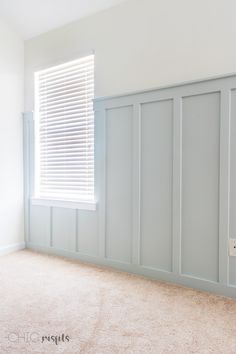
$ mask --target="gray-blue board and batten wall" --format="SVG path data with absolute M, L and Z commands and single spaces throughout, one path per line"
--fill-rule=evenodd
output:
M 34 167 L 34 153 L 33 114 L 24 114 L 25 197 L 25 209 L 26 241 L 29 248 L 109 266 L 147 276 L 229 296 L 236 297 L 236 257 L 229 257 L 229 238 L 236 238 L 236 75 L 188 83 L 120 96 L 96 99 L 94 103 L 95 115 L 95 186 L 97 203 L 96 210 L 82 210 L 45 205 L 32 205 L 31 198 L 33 193 Z

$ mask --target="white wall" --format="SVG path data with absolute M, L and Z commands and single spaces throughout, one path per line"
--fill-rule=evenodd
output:
M 22 39 L 15 33 L 0 19 L 0 114 L 0 122 L 1 126 L 0 133 L 0 248 L 10 245 L 23 242 L 24 238 L 23 221 L 23 187 L 22 168 L 23 164 L 22 157 L 22 121 L 21 114 L 23 110 L 23 100 L 24 88 L 23 84 L 24 62 L 24 44 Z
M 26 68 L 26 96 L 25 107 L 27 111 L 33 109 L 33 71 L 38 68 L 75 57 L 94 49 L 96 54 L 96 82 L 95 86 L 96 96 L 116 94 L 136 90 L 141 90 L 162 85 L 208 77 L 214 75 L 236 72 L 236 48 L 235 44 L 236 24 L 235 18 L 236 6 L 235 0 L 128 0 L 127 2 L 95 15 L 89 17 L 67 26 L 50 32 L 27 41 L 25 46 Z

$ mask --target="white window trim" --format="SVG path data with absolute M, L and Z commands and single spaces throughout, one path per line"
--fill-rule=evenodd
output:
M 36 206 L 58 207 L 65 208 L 83 210 L 87 210 L 96 211 L 97 206 L 97 202 L 95 201 L 84 201 L 84 202 L 60 200 L 54 199 L 47 199 L 37 198 L 33 197 L 32 199 L 31 197 L 31 205 Z

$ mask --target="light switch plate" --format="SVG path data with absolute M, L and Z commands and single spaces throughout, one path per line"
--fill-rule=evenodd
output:
M 235 256 L 236 258 L 236 239 L 230 239 L 229 242 L 229 255 L 231 256 Z

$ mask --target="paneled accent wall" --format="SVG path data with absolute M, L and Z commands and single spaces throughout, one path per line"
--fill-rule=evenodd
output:
M 230 296 L 236 297 L 236 258 L 229 256 L 229 238 L 236 238 L 236 76 L 229 76 L 120 96 L 97 99 L 94 104 L 95 112 L 95 166 L 97 211 L 76 210 L 49 206 L 32 205 L 30 199 L 33 193 L 33 121 L 32 114 L 25 115 L 24 125 L 25 135 L 25 192 L 27 247 L 112 267 L 162 280 L 169 281 Z

